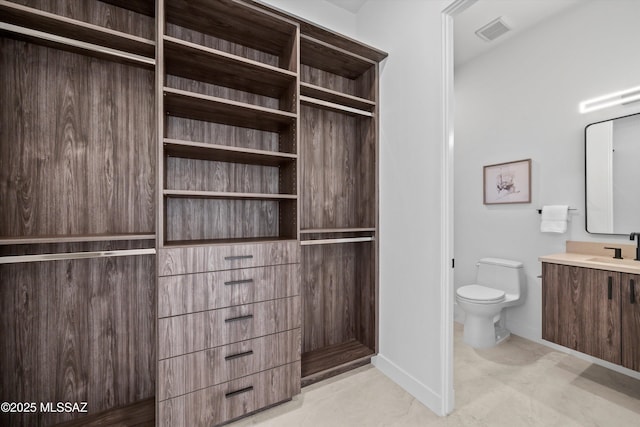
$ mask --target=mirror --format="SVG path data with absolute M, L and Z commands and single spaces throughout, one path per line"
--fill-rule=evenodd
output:
M 590 124 L 585 128 L 586 184 L 586 228 L 588 233 L 617 234 L 628 234 L 640 228 L 640 113 L 606 121 Z

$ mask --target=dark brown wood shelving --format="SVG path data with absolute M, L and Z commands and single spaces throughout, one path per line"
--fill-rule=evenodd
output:
M 42 244 L 57 243 L 81 243 L 85 242 L 118 241 L 147 240 L 151 240 L 155 239 L 155 233 L 125 233 L 123 234 L 106 234 L 84 235 L 42 236 L 0 237 L 0 245 Z
M 290 21 L 268 12 L 261 10 L 253 5 L 236 2 L 231 0 L 219 0 L 214 2 L 205 0 L 173 0 L 165 3 L 167 22 L 174 24 L 245 46 L 279 56 L 283 54 L 283 47 L 289 46 L 298 26 Z
M 296 118 L 296 114 L 225 99 L 172 88 L 164 87 L 164 101 L 165 113 L 175 116 L 192 119 L 274 132 L 284 131 L 292 125 Z
M 302 82 L 300 84 L 300 93 L 301 95 L 336 104 L 368 112 L 372 112 L 376 106 L 376 102 L 336 91 L 318 86 Z
M 163 193 L 166 197 L 179 198 L 192 198 L 215 199 L 255 200 L 272 200 L 276 201 L 281 200 L 296 200 L 298 196 L 290 194 L 276 194 L 254 193 L 225 192 L 205 191 L 177 190 L 164 190 Z
M 376 353 L 371 349 L 356 340 L 351 340 L 344 343 L 328 346 L 302 354 L 302 376 L 303 378 L 335 367 L 339 365 L 354 361 L 363 358 L 372 356 Z
M 374 117 L 374 113 L 334 103 L 304 96 L 301 96 L 300 99 L 301 104 L 336 112 L 343 113 L 353 116 L 370 117 Z
M 273 242 L 292 241 L 296 241 L 295 236 L 270 236 L 266 237 L 233 238 L 219 239 L 186 240 L 172 240 L 165 242 L 165 248 L 186 247 L 191 247 L 195 246 L 204 247 L 214 245 L 242 244 L 251 243 L 264 243 Z
M 0 13 L 3 22 L 20 27 L 13 29 L 7 27 L 3 30 L 16 34 L 21 37 L 50 46 L 51 45 L 65 49 L 75 51 L 79 50 L 97 57 L 105 57 L 149 64 L 153 66 L 155 53 L 155 41 L 92 24 L 6 1 L 0 0 Z
M 361 227 L 357 228 L 333 228 L 311 229 L 304 229 L 300 230 L 300 234 L 310 234 L 333 233 L 366 233 L 375 232 L 377 228 L 365 227 Z
M 126 9 L 145 15 L 151 17 L 155 17 L 155 0 L 99 0 L 106 3 Z
M 167 156 L 234 163 L 249 164 L 268 166 L 278 166 L 289 163 L 298 159 L 296 154 L 267 151 L 219 145 L 170 139 L 164 139 L 164 151 Z
M 351 79 L 356 79 L 367 71 L 377 63 L 368 59 L 321 41 L 305 35 L 300 35 L 300 61 L 303 64 Z
M 164 45 L 165 65 L 167 73 L 186 78 L 205 82 L 262 95 L 279 98 L 296 83 L 296 73 L 224 52 L 181 40 L 173 37 L 164 36 Z

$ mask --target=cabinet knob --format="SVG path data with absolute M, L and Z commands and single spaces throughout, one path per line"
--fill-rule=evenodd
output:
M 611 300 L 612 298 L 612 278 L 610 275 L 608 278 L 608 299 Z
M 630 281 L 630 302 L 631 304 L 635 304 L 636 300 L 635 293 L 635 281 L 636 280 L 632 279 Z

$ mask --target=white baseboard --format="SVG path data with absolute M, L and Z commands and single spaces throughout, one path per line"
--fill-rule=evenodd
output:
M 443 410 L 443 399 L 440 395 L 399 367 L 380 353 L 372 358 L 372 364 L 384 374 L 423 404 L 438 415 L 442 417 L 446 415 Z

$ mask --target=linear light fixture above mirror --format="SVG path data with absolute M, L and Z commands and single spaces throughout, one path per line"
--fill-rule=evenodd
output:
M 579 109 L 582 114 L 618 105 L 628 104 L 628 103 L 640 101 L 640 86 L 635 87 L 615 92 L 581 102 L 579 105 Z

